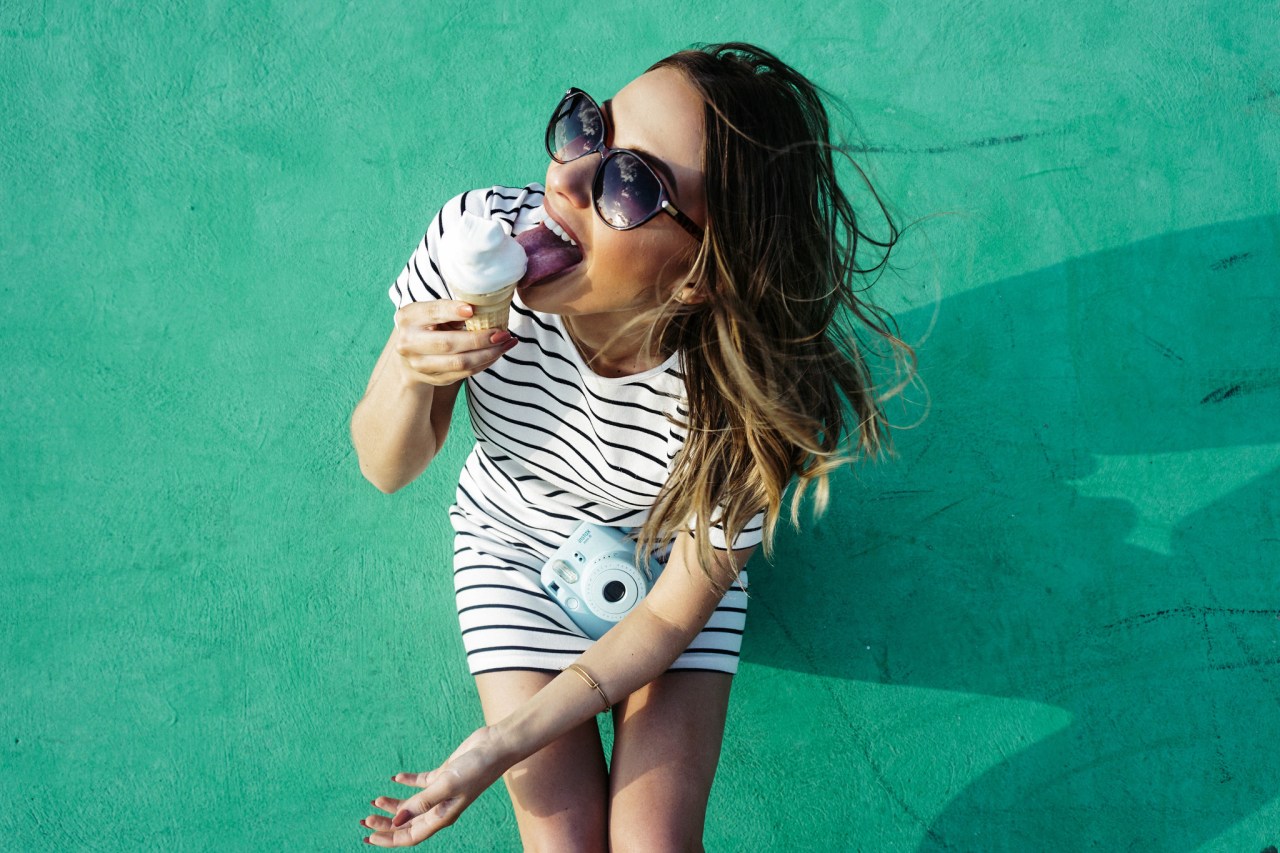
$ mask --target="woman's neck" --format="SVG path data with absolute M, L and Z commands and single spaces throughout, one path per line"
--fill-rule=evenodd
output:
M 645 335 L 643 331 L 614 339 L 618 327 L 604 328 L 587 318 L 581 317 L 574 318 L 566 315 L 561 318 L 569 337 L 586 363 L 599 375 L 609 378 L 615 378 L 644 372 L 662 363 L 666 358 L 659 353 L 644 354 Z

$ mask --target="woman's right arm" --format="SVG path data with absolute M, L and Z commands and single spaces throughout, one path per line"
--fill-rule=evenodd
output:
M 507 331 L 465 331 L 461 323 L 474 311 L 469 304 L 446 299 L 406 304 L 395 313 L 395 326 L 376 364 L 365 393 L 351 416 L 351 433 L 362 474 L 381 491 L 390 494 L 416 479 L 429 465 L 444 442 L 462 380 L 490 366 L 514 346 L 515 340 Z

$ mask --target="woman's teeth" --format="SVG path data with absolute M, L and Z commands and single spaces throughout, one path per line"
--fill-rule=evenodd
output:
M 543 223 L 547 229 L 553 232 L 563 240 L 575 246 L 577 245 L 576 241 L 569 237 L 567 233 L 549 216 L 544 219 Z

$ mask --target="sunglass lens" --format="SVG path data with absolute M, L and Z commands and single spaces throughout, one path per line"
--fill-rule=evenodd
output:
M 552 156 L 560 162 L 569 162 L 593 150 L 602 138 L 602 125 L 600 113 L 587 99 L 579 95 L 575 95 L 562 101 L 553 116 L 547 130 L 547 147 Z
M 634 227 L 650 218 L 658 209 L 661 187 L 651 169 L 641 161 L 632 155 L 623 152 L 611 155 L 597 173 L 594 188 L 597 208 L 606 222 L 618 229 Z

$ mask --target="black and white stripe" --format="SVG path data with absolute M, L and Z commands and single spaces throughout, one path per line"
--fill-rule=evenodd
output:
M 477 442 L 463 469 L 450 516 L 456 533 L 455 586 L 462 635 L 472 673 L 509 669 L 561 670 L 591 644 L 543 590 L 537 578 L 542 564 L 582 520 L 634 529 L 644 522 L 684 440 L 684 430 L 670 419 L 684 420 L 684 380 L 679 353 L 652 371 L 619 378 L 600 377 L 584 364 L 557 315 L 538 314 L 524 305 L 516 294 L 509 329 L 521 342 L 492 367 L 467 380 L 467 404 Z M 543 186 L 533 183 L 522 188 L 496 187 L 461 193 L 443 207 L 388 293 L 395 306 L 452 296 L 436 262 L 440 237 L 459 221 L 464 211 L 505 222 L 515 235 L 537 224 L 532 213 L 542 206 Z M 745 571 L 740 586 L 728 591 L 709 623 L 672 667 L 736 672 L 746 607 Z M 763 516 L 755 517 L 734 543 L 739 549 L 760 543 Z M 713 524 L 708 534 L 714 548 L 726 548 L 723 528 Z

